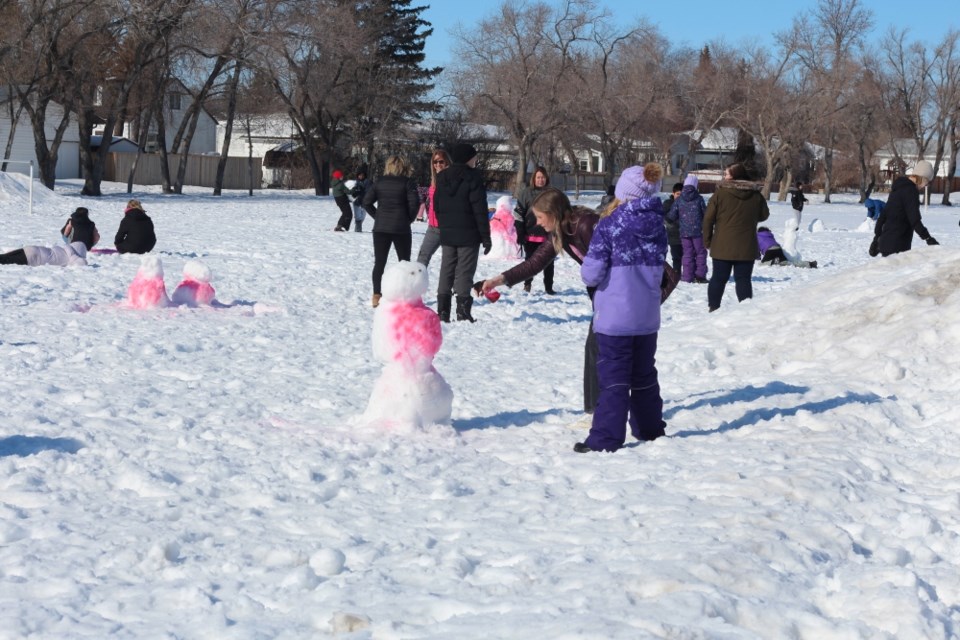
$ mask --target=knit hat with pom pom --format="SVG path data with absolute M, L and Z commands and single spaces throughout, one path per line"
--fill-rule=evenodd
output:
M 661 187 L 662 169 L 658 163 L 652 162 L 642 167 L 634 166 L 625 169 L 617 182 L 615 190 L 615 197 L 622 202 L 641 197 L 647 197 L 659 193 Z

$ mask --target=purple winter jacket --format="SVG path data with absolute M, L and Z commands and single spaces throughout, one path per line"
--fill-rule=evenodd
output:
M 632 200 L 620 206 L 608 217 L 601 219 L 594 232 L 588 253 L 581 267 L 582 280 L 589 286 L 597 287 L 594 299 L 594 329 L 596 333 L 615 336 L 649 335 L 658 331 L 660 326 L 661 283 L 665 258 L 668 248 L 667 236 L 663 223 L 662 203 L 657 195 Z
M 759 252 L 759 256 L 762 260 L 763 255 L 771 248 L 780 248 L 780 246 L 772 232 L 766 229 L 760 229 L 757 233 L 757 237 Z
M 702 226 L 706 204 L 703 197 L 694 185 L 687 185 L 683 187 L 680 197 L 676 198 L 671 208 L 665 215 L 667 221 L 676 222 L 679 218 L 680 233 L 681 237 L 690 238 L 702 238 Z

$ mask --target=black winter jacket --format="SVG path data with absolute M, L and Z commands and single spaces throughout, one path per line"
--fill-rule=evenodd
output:
M 125 214 L 119 226 L 114 243 L 119 253 L 132 253 L 141 254 L 150 252 L 156 244 L 156 236 L 151 218 L 142 209 L 130 209 Z
M 75 212 L 70 215 L 69 223 L 71 227 L 71 235 L 67 238 L 69 242 L 82 242 L 86 247 L 88 251 L 92 249 L 95 243 L 96 227 L 95 223 L 90 218 L 87 212 Z M 67 224 L 61 230 L 61 235 L 65 234 Z
M 465 246 L 490 245 L 490 232 L 486 190 L 480 172 L 464 164 L 454 164 L 437 175 L 434 197 L 434 207 L 440 232 L 441 246 Z
M 518 194 L 515 209 L 515 217 L 522 221 L 523 237 L 518 239 L 522 242 L 527 242 L 529 237 L 540 238 L 546 238 L 548 234 L 537 222 L 533 211 L 530 205 L 546 188 L 538 188 L 526 186 Z M 534 242 L 540 242 L 543 240 L 534 240 Z
M 382 177 L 366 190 L 362 200 L 363 207 L 375 221 L 373 232 L 398 234 L 410 233 L 410 228 L 419 208 L 419 200 L 416 189 L 416 184 L 409 177 L 392 175 Z
M 875 227 L 875 235 L 877 239 L 879 252 L 884 256 L 911 250 L 913 232 L 916 232 L 921 239 L 926 240 L 930 237 L 930 233 L 922 223 L 919 204 L 919 189 L 909 178 L 901 176 L 894 181 L 887 203 L 877 220 Z

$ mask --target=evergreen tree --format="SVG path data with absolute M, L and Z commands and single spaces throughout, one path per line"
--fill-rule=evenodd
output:
M 433 79 L 443 70 L 438 67 L 429 68 L 422 65 L 425 60 L 424 45 L 434 29 L 420 16 L 427 6 L 412 6 L 412 0 L 370 0 L 357 5 L 357 22 L 368 36 L 364 41 L 369 43 L 371 55 L 362 57 L 363 61 L 358 69 L 358 98 L 356 111 L 351 119 L 354 141 L 365 149 L 364 162 L 374 163 L 374 144 L 377 137 L 395 137 L 396 130 L 403 124 L 439 110 L 439 105 L 428 96 L 434 87 Z

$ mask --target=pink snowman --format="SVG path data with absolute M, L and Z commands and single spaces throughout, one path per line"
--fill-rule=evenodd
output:
M 210 283 L 212 276 L 210 269 L 203 263 L 192 259 L 184 265 L 182 281 L 178 285 L 172 296 L 172 302 L 177 305 L 185 305 L 191 307 L 211 305 L 214 301 L 215 291 Z
M 137 309 L 147 309 L 167 307 L 171 304 L 165 288 L 163 268 L 160 260 L 157 256 L 146 255 L 141 258 L 141 264 L 134 279 L 128 287 L 127 306 Z
M 442 332 L 439 318 L 435 312 L 424 305 L 422 298 L 428 288 L 427 268 L 416 262 L 402 261 L 387 268 L 382 279 L 382 298 L 374 314 L 372 339 L 374 355 L 384 364 L 381 374 L 375 383 L 363 419 L 369 424 L 377 424 L 396 429 L 417 429 L 432 424 L 448 424 L 451 416 L 453 395 L 451 388 L 433 366 L 433 360 L 442 345 Z
M 492 248 L 486 258 L 518 258 L 520 254 L 517 238 L 516 229 L 514 222 L 512 202 L 510 196 L 502 196 L 497 200 L 495 212 L 490 220 L 490 228 Z

